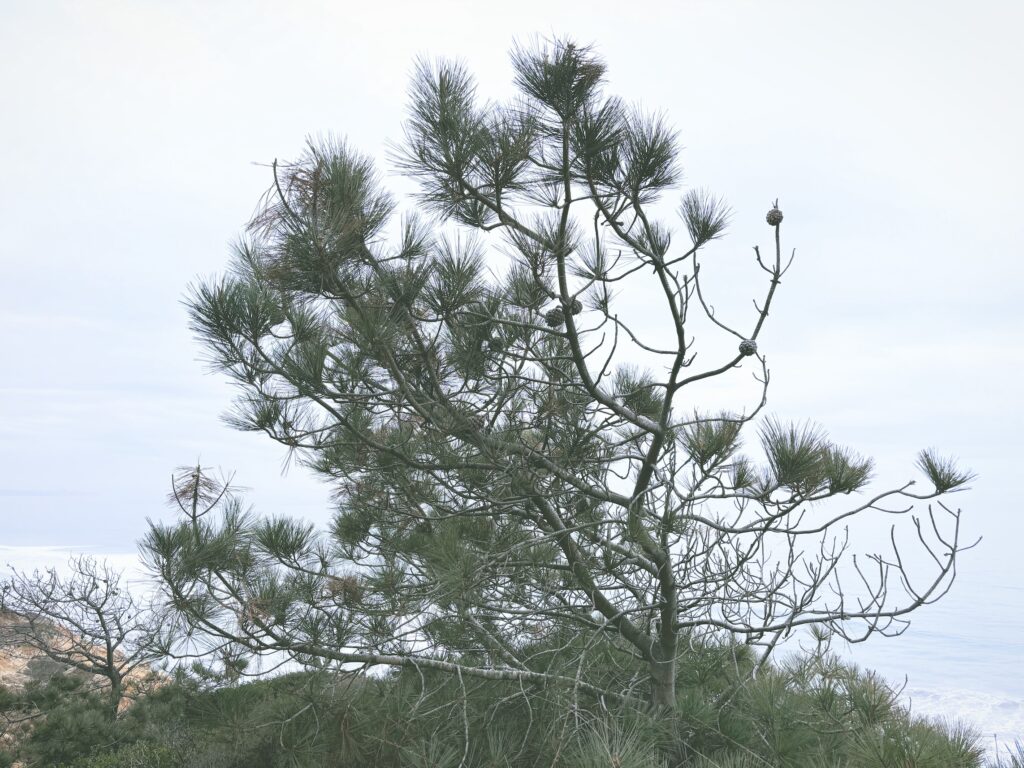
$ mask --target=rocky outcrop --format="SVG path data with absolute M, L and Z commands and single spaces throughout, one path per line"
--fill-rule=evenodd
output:
M 18 628 L 25 625 L 25 618 L 8 611 L 0 611 L 0 685 L 15 691 L 20 690 L 34 676 L 39 677 L 42 669 L 50 674 L 66 671 L 69 667 L 50 660 L 39 650 L 17 639 Z M 150 689 L 165 680 L 166 676 L 144 664 L 129 672 L 125 679 L 125 707 L 140 691 Z M 54 635 L 72 636 L 63 628 L 53 625 Z M 98 687 L 106 686 L 107 682 L 102 676 L 96 675 L 95 680 Z
M 15 630 L 26 622 L 19 615 L 0 610 L 0 685 L 15 690 L 20 690 L 30 679 L 29 668 L 33 663 L 45 659 L 44 655 L 36 649 L 15 639 Z M 60 631 L 55 626 L 54 632 Z

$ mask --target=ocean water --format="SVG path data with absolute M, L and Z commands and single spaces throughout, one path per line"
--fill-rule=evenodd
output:
M 990 752 L 1024 740 L 1024 588 L 1018 578 L 1016 562 L 968 563 L 950 594 L 936 605 L 926 606 L 913 616 L 908 632 L 897 638 L 872 638 L 866 643 L 835 649 L 861 667 L 873 669 L 903 688 L 902 698 L 915 714 L 966 721 L 980 732 Z

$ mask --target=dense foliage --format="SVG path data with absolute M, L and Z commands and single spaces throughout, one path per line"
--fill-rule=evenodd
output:
M 844 666 L 828 656 L 813 656 L 764 669 L 755 680 L 746 675 L 755 660 L 745 647 L 716 646 L 690 649 L 680 671 L 688 692 L 672 717 L 653 716 L 630 707 L 607 706 L 565 690 L 535 687 L 524 692 L 505 681 L 457 680 L 440 672 L 405 670 L 382 677 L 303 672 L 233 686 L 183 674 L 141 699 L 113 724 L 104 718 L 102 702 L 60 676 L 22 696 L 5 697 L 2 705 L 8 713 L 27 697 L 45 706 L 47 718 L 22 745 L 19 757 L 28 766 L 71 768 L 406 768 L 514 768 L 561 766 L 568 768 L 766 768 L 965 768 L 982 765 L 978 735 L 961 726 L 914 718 L 894 703 L 896 692 L 873 675 Z M 1006 768 L 1021 766 L 1019 758 L 1003 760 Z

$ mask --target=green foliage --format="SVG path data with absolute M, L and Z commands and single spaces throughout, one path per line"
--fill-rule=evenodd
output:
M 820 483 L 825 445 L 824 435 L 818 428 L 811 425 L 784 425 L 777 421 L 769 420 L 763 427 L 761 433 L 762 446 L 767 456 L 775 484 L 782 487 L 803 488 L 812 490 Z
M 701 246 L 720 236 L 726 229 L 731 213 L 724 202 L 716 198 L 704 190 L 691 190 L 684 197 L 680 207 L 680 214 L 686 226 L 691 240 L 694 246 Z
M 850 450 L 832 444 L 821 429 L 813 425 L 784 424 L 772 419 L 766 421 L 761 430 L 761 441 L 771 472 L 769 488 L 787 488 L 804 497 L 825 494 L 849 493 L 861 489 L 871 477 L 872 460 L 857 456 Z
M 134 703 L 118 721 L 104 723 L 90 716 L 88 693 L 65 680 L 29 692 L 47 699 L 53 722 L 39 725 L 16 757 L 32 768 L 333 768 L 429 766 L 433 768 L 523 768 L 538 766 L 633 768 L 766 768 L 977 768 L 984 763 L 977 733 L 961 724 L 915 718 L 897 704 L 893 689 L 876 677 L 824 655 L 794 657 L 781 666 L 766 666 L 751 678 L 755 658 L 748 646 L 691 643 L 681 658 L 677 710 L 666 715 L 584 699 L 569 691 L 548 690 L 506 682 L 454 678 L 428 670 L 408 669 L 382 677 L 328 671 L 295 673 L 230 687 L 207 687 L 182 674 Z M 537 658 L 576 657 L 581 638 L 551 636 L 534 641 Z M 614 676 L 635 674 L 612 667 L 613 657 L 597 655 L 591 665 L 608 684 Z M 989 768 L 1018 768 L 1022 752 L 1008 751 Z
M 699 466 L 705 470 L 712 469 L 729 459 L 740 446 L 740 433 L 744 422 L 731 414 L 723 413 L 716 418 L 707 418 L 695 417 L 693 421 L 681 429 L 681 440 L 686 451 Z
M 818 768 L 822 766 L 853 768 L 939 768 L 943 766 L 981 766 L 983 753 L 977 733 L 961 725 L 912 718 L 897 704 L 894 690 L 875 676 L 841 664 L 833 656 L 814 656 L 793 659 L 782 667 L 767 667 L 753 679 L 746 679 L 723 698 L 706 689 L 690 696 L 690 702 L 678 712 L 687 737 L 682 751 L 688 756 L 683 764 L 709 768 L 714 765 L 759 766 L 786 766 L 790 768 Z M 718 698 L 720 705 L 710 708 L 704 702 Z
M 649 419 L 656 421 L 660 420 L 664 403 L 660 386 L 649 373 L 639 371 L 633 366 L 623 366 L 616 373 L 613 383 L 613 389 L 619 396 L 625 406 Z
M 974 474 L 958 467 L 953 459 L 939 456 L 933 449 L 925 449 L 919 453 L 916 465 L 928 478 L 933 484 L 937 492 L 943 493 L 955 490 L 960 490 L 975 478 Z
M 75 760 L 67 764 L 67 768 L 182 768 L 183 764 L 182 755 L 167 745 L 160 743 L 155 744 L 139 741 L 114 751 L 104 751 L 91 756 Z M 205 763 L 212 768 L 216 768 L 214 763 Z
M 34 674 L 20 691 L 7 691 L 1 709 L 17 722 L 26 718 L 27 734 L 21 733 L 16 751 L 18 758 L 31 766 L 56 766 L 111 744 L 115 739 L 116 724 L 110 718 L 107 696 L 95 689 L 91 679 L 79 673 L 49 669 L 44 675 Z
M 568 753 L 567 768 L 590 768 L 594 766 L 613 766 L 617 768 L 665 768 L 667 763 L 663 754 L 655 748 L 656 742 L 651 738 L 657 734 L 651 723 L 637 723 L 623 724 L 612 721 L 599 721 L 584 731 Z
M 516 85 L 526 94 L 548 109 L 561 120 L 578 116 L 584 107 L 591 102 L 595 90 L 602 80 L 605 72 L 605 65 L 587 49 L 566 41 L 557 41 L 553 46 L 545 48 L 540 56 L 536 48 L 518 46 L 513 50 L 512 57 Z

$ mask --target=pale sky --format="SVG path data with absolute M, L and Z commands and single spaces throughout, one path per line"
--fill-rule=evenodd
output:
M 21 565 L 48 562 L 70 548 L 129 559 L 149 517 L 169 515 L 163 502 L 174 467 L 198 460 L 235 471 L 260 511 L 327 519 L 327 492 L 300 468 L 281 476 L 283 451 L 263 436 L 233 433 L 218 420 L 232 394 L 226 379 L 206 373 L 180 302 L 189 281 L 217 273 L 270 178 L 263 163 L 296 155 L 307 135 L 336 134 L 380 160 L 387 184 L 399 193 L 411 188 L 386 167 L 386 145 L 400 138 L 408 78 L 416 55 L 459 57 L 479 78 L 481 95 L 500 99 L 510 94 L 509 46 L 534 35 L 567 34 L 596 46 L 609 65 L 609 91 L 664 113 L 680 132 L 686 181 L 724 196 L 736 212 L 730 233 L 715 249 L 722 307 L 749 307 L 752 244 L 770 242 L 763 214 L 777 196 L 786 215 L 784 238 L 798 252 L 761 345 L 773 370 L 769 412 L 820 422 L 838 439 L 879 460 L 880 482 L 911 479 L 916 451 L 928 445 L 957 456 L 980 475 L 972 491 L 958 496 L 968 533 L 986 540 L 965 558 L 947 608 L 985 606 L 994 585 L 1020 585 L 1022 520 L 1016 464 L 1024 420 L 1018 398 L 1024 366 L 1020 288 L 1024 271 L 1024 150 L 1022 4 L 1009 2 L 643 2 L 535 2 L 132 2 L 0 0 L 0 143 L 6 180 L 0 189 L 0 323 L 6 351 L 0 381 L 0 559 Z M 1024 593 L 1018 587 L 992 607 L 1000 616 L 1024 614 Z M 913 635 L 896 642 L 914 654 Z

